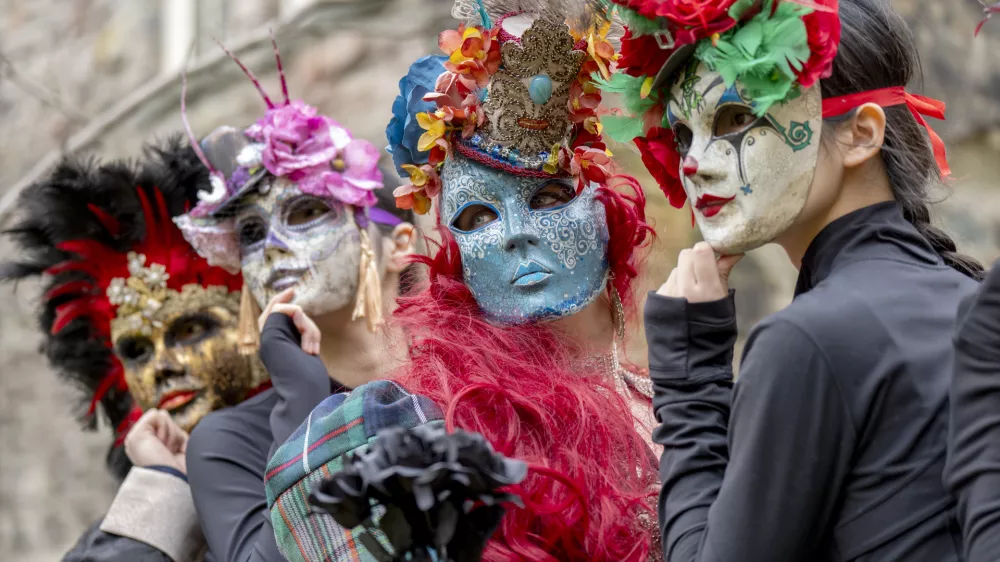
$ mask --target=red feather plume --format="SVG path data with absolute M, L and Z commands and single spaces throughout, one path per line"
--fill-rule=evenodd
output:
M 49 268 L 46 273 L 52 275 L 72 271 L 83 273 L 88 278 L 75 280 L 53 287 L 45 295 L 45 300 L 66 299 L 56 308 L 56 317 L 51 329 L 53 336 L 65 329 L 77 319 L 86 318 L 107 347 L 111 348 L 110 325 L 115 316 L 117 307 L 111 304 L 106 293 L 113 279 L 129 277 L 127 252 L 121 252 L 93 238 L 64 241 L 56 246 L 73 257 Z M 146 190 L 137 186 L 136 192 L 142 208 L 145 232 L 141 242 L 132 246 L 129 250 L 146 256 L 146 264 L 162 264 L 169 276 L 167 286 L 177 291 L 187 284 L 196 284 L 204 287 L 224 286 L 233 292 L 242 287 L 242 277 L 211 266 L 189 246 L 171 219 L 164 197 L 158 188 L 153 188 L 153 202 L 148 196 Z M 124 370 L 117 357 L 112 356 L 111 366 L 92 397 L 88 415 L 93 413 L 97 404 L 111 388 L 127 392 Z M 109 238 L 117 239 L 120 229 L 118 221 L 108 212 L 90 203 L 88 209 L 106 230 Z

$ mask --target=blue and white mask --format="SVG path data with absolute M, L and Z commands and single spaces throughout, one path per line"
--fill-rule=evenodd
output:
M 514 176 L 456 156 L 447 160 L 442 170 L 441 218 L 456 238 L 462 259 L 464 279 L 488 320 L 498 323 L 515 324 L 554 319 L 574 314 L 592 302 L 605 286 L 608 272 L 607 252 L 608 232 L 604 207 L 595 197 L 596 186 L 590 185 L 577 196 L 572 179 L 551 179 Z

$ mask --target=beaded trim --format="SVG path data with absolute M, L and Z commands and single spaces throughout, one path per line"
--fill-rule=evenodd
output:
M 560 173 L 550 174 L 542 170 L 545 160 L 541 160 L 541 164 L 534 165 L 535 159 L 525 159 L 521 157 L 517 150 L 502 146 L 487 140 L 478 133 L 468 139 L 455 143 L 455 150 L 463 156 L 478 163 L 497 169 L 510 174 L 525 177 L 546 178 L 567 177 L 566 173 L 560 169 Z M 547 159 L 550 153 L 544 152 L 537 156 Z M 480 148 L 479 144 L 483 145 L 490 148 Z M 508 156 L 504 157 L 505 150 Z

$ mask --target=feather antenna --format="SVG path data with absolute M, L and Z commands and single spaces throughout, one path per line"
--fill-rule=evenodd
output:
M 276 107 L 271 100 L 255 75 L 219 40 L 215 39 L 216 42 L 222 49 L 241 69 L 247 77 L 251 80 L 269 109 Z
M 285 105 L 289 105 L 290 101 L 286 79 L 279 51 L 274 34 L 273 29 L 269 29 L 271 40 L 276 62 L 277 69 L 279 76 Z

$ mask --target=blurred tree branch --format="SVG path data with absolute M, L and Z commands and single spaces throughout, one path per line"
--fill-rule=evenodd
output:
M 118 103 L 88 120 L 85 125 L 68 139 L 63 148 L 50 151 L 43 157 L 0 198 L 0 227 L 5 226 L 15 212 L 15 205 L 21 191 L 44 175 L 65 155 L 84 150 L 96 144 L 104 135 L 145 106 L 179 90 L 180 74 L 158 77 L 140 86 L 120 99 Z M 230 50 L 238 56 L 262 47 L 270 48 L 270 29 L 274 29 L 276 35 L 285 35 L 293 32 L 297 35 L 322 36 L 351 24 L 371 24 L 373 15 L 383 10 L 393 0 L 317 0 L 294 12 L 283 14 L 268 24 L 229 43 Z M 210 77 L 222 64 L 230 64 L 229 58 L 221 50 L 212 55 L 203 57 L 187 69 L 187 78 Z M 176 105 L 179 111 L 179 98 Z
M 47 105 L 56 109 L 70 120 L 80 124 L 91 120 L 88 115 L 65 100 L 56 93 L 20 72 L 13 63 L 4 53 L 0 52 L 0 75 L 29 95 Z

